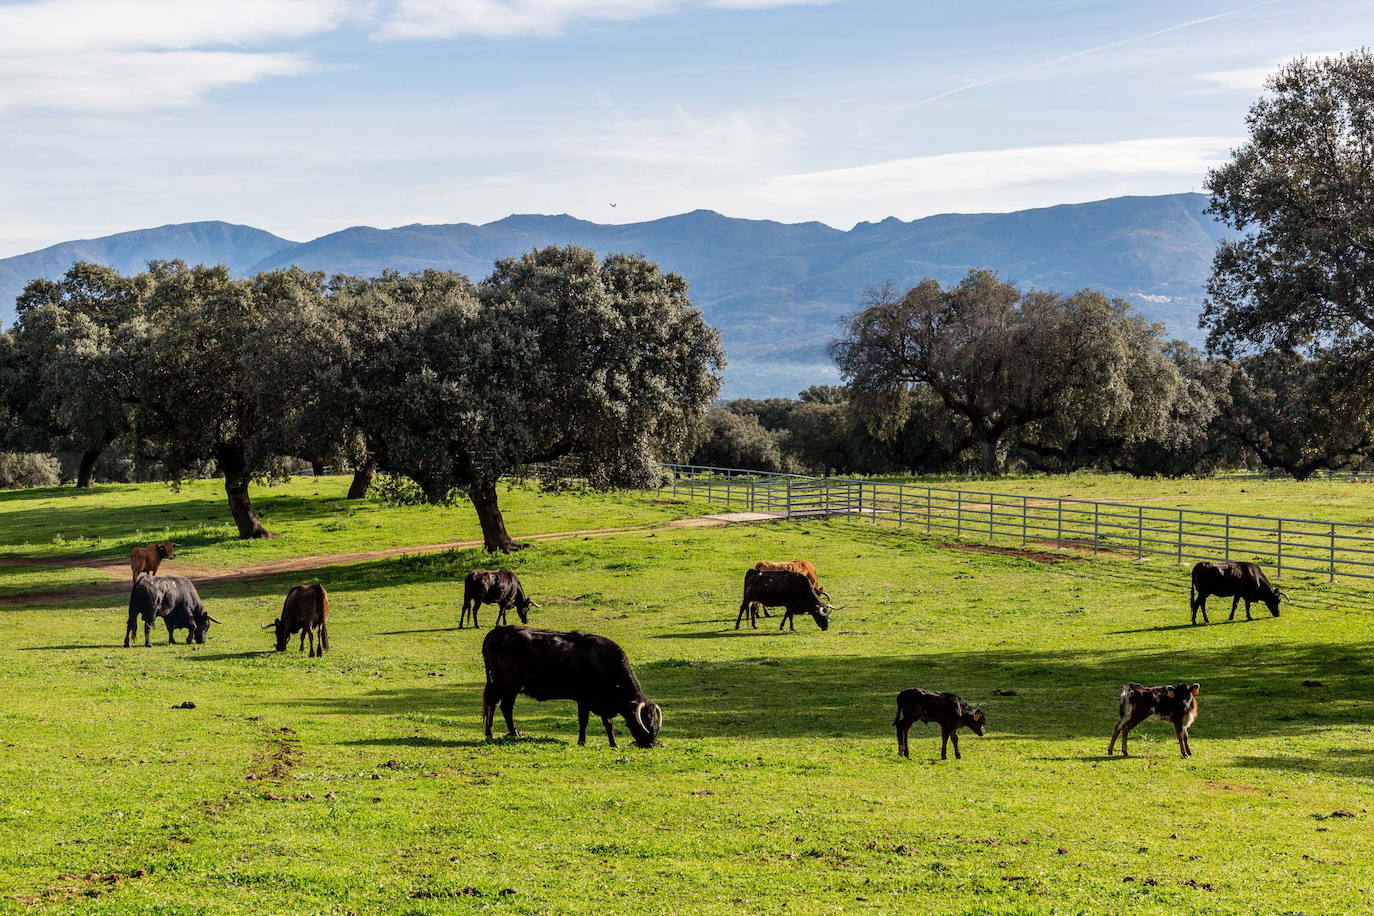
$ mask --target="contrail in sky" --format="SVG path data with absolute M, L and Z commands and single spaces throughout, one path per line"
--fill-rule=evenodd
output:
M 1222 19 L 1278 3 L 1281 0 L 1264 0 L 1258 3 L 1208 16 L 1187 21 L 1143 34 L 1115 41 L 1031 65 L 986 79 L 974 82 L 888 110 L 887 114 L 899 113 L 973 89 L 1002 81 L 1015 76 L 1042 69 L 1081 57 L 1206 23 Z

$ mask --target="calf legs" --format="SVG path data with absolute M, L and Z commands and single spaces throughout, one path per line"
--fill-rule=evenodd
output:
M 463 629 L 468 616 L 471 615 L 473 628 L 478 628 L 477 617 L 477 611 L 478 603 L 469 599 L 465 598 L 460 614 L 459 629 Z
M 942 726 L 942 736 L 941 759 L 947 759 L 947 747 L 950 742 L 953 743 L 956 759 L 961 759 L 961 755 L 959 749 L 957 731 L 953 729 L 949 729 Z
M 737 618 L 735 629 L 740 629 L 743 620 L 747 614 L 751 624 L 751 628 L 757 628 L 757 612 L 752 602 L 742 602 Z
M 1108 748 L 1107 755 L 1112 756 L 1116 741 L 1119 735 L 1121 742 L 1122 757 L 1128 756 L 1128 736 L 1130 731 L 1148 717 L 1148 713 L 1142 713 L 1136 709 L 1129 712 L 1123 711 L 1121 718 L 1115 727 Z
M 1185 758 L 1191 757 L 1191 750 L 1188 729 L 1176 724 L 1176 736 L 1178 740 L 1180 748 L 1181 756 Z
M 895 725 L 897 734 L 898 751 L 899 755 L 905 758 L 909 758 L 909 743 L 908 738 L 910 729 L 914 721 L 913 719 L 899 718 Z

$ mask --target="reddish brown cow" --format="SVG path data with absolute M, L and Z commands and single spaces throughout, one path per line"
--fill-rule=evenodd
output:
M 795 572 L 806 576 L 815 590 L 826 597 L 831 597 L 820 586 L 814 565 L 809 561 L 800 559 L 791 561 L 759 561 L 754 568 L 761 571 L 769 571 L 776 572 L 780 571 Z
M 137 582 L 140 575 L 146 572 L 155 576 L 162 560 L 173 558 L 175 549 L 177 545 L 168 539 L 167 541 L 140 547 L 132 548 L 130 559 L 133 581 Z

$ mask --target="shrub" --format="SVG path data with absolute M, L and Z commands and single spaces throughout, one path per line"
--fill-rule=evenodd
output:
M 53 486 L 58 485 L 60 480 L 60 465 L 55 457 L 47 453 L 29 452 L 0 452 L 0 489 L 10 489 Z

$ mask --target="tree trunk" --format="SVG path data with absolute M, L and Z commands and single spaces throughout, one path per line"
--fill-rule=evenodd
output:
M 254 511 L 249 493 L 250 474 L 241 448 L 234 446 L 224 446 L 217 450 L 217 461 L 225 477 L 225 489 L 230 509 L 239 533 L 241 539 L 267 538 L 275 536 L 264 528 Z
M 500 552 L 505 553 L 520 549 L 524 546 L 517 543 L 510 537 L 506 530 L 503 516 L 499 507 L 495 482 L 476 483 L 469 487 L 469 494 L 479 519 L 483 535 L 485 549 L 492 553 Z
M 980 449 L 980 464 L 982 473 L 992 476 L 999 476 L 1002 471 L 998 454 L 999 436 L 994 433 L 986 433 L 981 436 L 979 441 Z
M 77 489 L 87 489 L 92 487 L 95 466 L 103 451 L 103 445 L 88 450 L 83 453 L 80 462 L 76 485 Z
M 375 460 L 369 459 L 356 468 L 346 498 L 350 500 L 364 499 L 370 489 L 375 469 Z
M 313 476 L 323 476 L 325 471 L 325 465 L 320 459 L 311 459 L 310 464 L 311 464 Z

